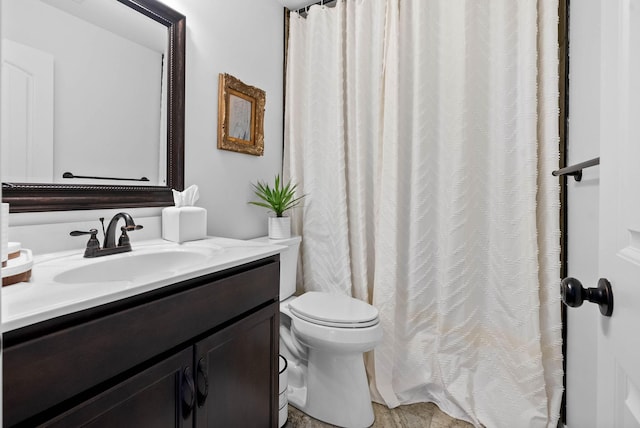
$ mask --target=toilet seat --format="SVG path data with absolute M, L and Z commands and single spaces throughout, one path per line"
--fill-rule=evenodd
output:
M 378 310 L 365 302 L 344 295 L 312 291 L 305 293 L 292 301 L 289 305 L 289 309 L 293 315 L 310 323 L 326 326 L 340 328 L 361 328 L 370 327 L 378 324 Z

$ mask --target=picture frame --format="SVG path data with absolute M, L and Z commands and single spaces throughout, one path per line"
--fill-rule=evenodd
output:
M 266 97 L 265 91 L 253 86 L 248 85 L 236 78 L 226 73 L 220 73 L 219 78 L 218 121 L 218 138 L 217 145 L 218 149 L 226 150 L 258 156 L 262 156 L 264 152 L 264 113 Z

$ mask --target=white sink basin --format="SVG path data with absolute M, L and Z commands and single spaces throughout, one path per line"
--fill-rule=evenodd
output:
M 135 250 L 131 252 L 91 259 L 85 259 L 87 264 L 66 270 L 54 276 L 53 281 L 57 283 L 70 284 L 80 284 L 102 282 L 130 282 L 139 281 L 144 278 L 159 277 L 170 277 L 189 268 L 201 265 L 218 252 L 213 248 L 162 248 Z

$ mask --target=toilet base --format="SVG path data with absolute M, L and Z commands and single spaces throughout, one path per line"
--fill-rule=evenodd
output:
M 371 426 L 375 420 L 362 353 L 333 355 L 314 349 L 309 351 L 308 360 L 307 382 L 305 386 L 301 388 L 289 387 L 288 392 L 289 403 L 303 412 L 316 419 L 338 426 L 352 428 L 363 428 Z

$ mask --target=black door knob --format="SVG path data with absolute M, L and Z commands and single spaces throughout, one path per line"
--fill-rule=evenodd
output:
M 585 300 L 598 304 L 602 315 L 610 317 L 613 311 L 613 295 L 610 282 L 604 278 L 599 279 L 597 287 L 585 289 L 579 280 L 571 277 L 568 277 L 561 281 L 561 292 L 562 300 L 567 306 L 574 307 L 580 307 Z

